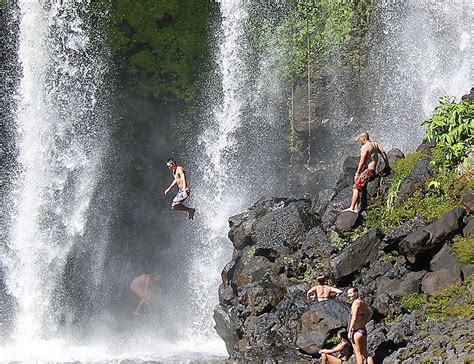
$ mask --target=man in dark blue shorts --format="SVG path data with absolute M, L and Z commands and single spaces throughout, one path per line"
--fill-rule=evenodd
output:
M 169 158 L 166 163 L 168 168 L 171 170 L 174 178 L 173 182 L 170 185 L 165 191 L 165 196 L 174 186 L 178 186 L 178 191 L 176 195 L 173 199 L 171 206 L 172 210 L 183 211 L 188 212 L 188 219 L 192 220 L 194 218 L 195 210 L 194 208 L 186 207 L 183 203 L 189 196 L 190 192 L 187 181 L 184 168 L 182 166 L 178 166 L 176 162 L 173 158 Z

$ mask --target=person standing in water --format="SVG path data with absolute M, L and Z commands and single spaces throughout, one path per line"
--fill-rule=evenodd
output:
M 359 163 L 354 178 L 354 183 L 352 191 L 352 198 L 350 207 L 342 211 L 348 211 L 358 213 L 360 208 L 357 207 L 360 193 L 366 188 L 368 181 L 374 176 L 378 160 L 378 154 L 381 154 L 385 163 L 385 171 L 389 171 L 389 163 L 387 155 L 382 147 L 375 142 L 371 141 L 367 132 L 361 133 L 358 138 L 359 142 L 362 146 L 361 149 Z
M 307 291 L 307 300 L 311 303 L 324 301 L 335 296 L 340 295 L 343 291 L 337 288 L 327 285 L 328 276 L 325 274 L 316 277 L 316 285 L 311 288 Z
M 174 179 L 168 188 L 164 191 L 165 195 L 175 186 L 178 186 L 178 191 L 176 195 L 173 199 L 171 206 L 172 210 L 183 211 L 188 212 L 188 219 L 193 220 L 196 209 L 185 206 L 183 203 L 189 196 L 190 192 L 184 168 L 181 166 L 177 165 L 176 161 L 172 158 L 169 158 L 166 163 L 168 168 L 170 169 L 173 175 Z
M 366 325 L 370 320 L 372 318 L 373 312 L 365 302 L 358 297 L 358 290 L 355 288 L 349 288 L 347 292 L 348 293 L 348 297 L 351 303 L 351 318 L 349 328 L 349 337 L 353 345 L 357 361 L 357 364 L 363 364 L 366 359 L 368 364 L 374 364 L 374 359 L 369 354 L 367 346 L 367 332 Z
M 160 278 L 160 276 L 156 274 L 150 275 L 146 274 L 142 274 L 133 280 L 130 285 L 130 290 L 141 299 L 140 300 L 134 312 L 134 315 L 140 315 L 142 312 L 141 308 L 146 304 L 147 305 L 149 304 L 152 297 L 152 289 L 153 283 L 158 281 Z

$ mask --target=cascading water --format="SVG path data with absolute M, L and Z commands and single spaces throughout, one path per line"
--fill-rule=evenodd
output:
M 199 214 L 205 225 L 198 231 L 197 248 L 193 257 L 189 280 L 194 289 L 195 295 L 192 302 L 195 312 L 200 312 L 193 324 L 193 334 L 205 337 L 215 336 L 212 327 L 212 311 L 217 302 L 216 296 L 208 293 L 216 290 L 220 282 L 219 272 L 230 252 L 230 247 L 225 241 L 227 226 L 227 218 L 236 212 L 236 207 L 242 206 L 242 201 L 245 197 L 235 191 L 229 193 L 229 187 L 233 185 L 231 169 L 236 144 L 235 133 L 242 124 L 242 114 L 246 96 L 245 89 L 247 73 L 243 55 L 247 48 L 245 37 L 245 23 L 248 17 L 247 1 L 222 1 L 220 8 L 222 21 L 221 28 L 221 35 L 217 58 L 223 97 L 221 105 L 213 107 L 212 118 L 199 141 L 203 155 L 198 161 L 202 162 L 199 183 L 193 193 L 198 197 Z
M 286 121 L 281 117 L 279 107 L 284 93 L 282 89 L 282 71 L 278 64 L 287 48 L 270 35 L 262 41 L 261 48 L 257 53 L 252 46 L 248 34 L 250 16 L 256 16 L 256 5 L 246 0 L 236 1 L 222 1 L 220 5 L 221 17 L 220 40 L 216 61 L 219 70 L 222 99 L 212 107 L 212 114 L 199 140 L 197 151 L 192 151 L 198 173 L 193 192 L 198 210 L 198 220 L 205 225 L 190 233 L 193 244 L 193 256 L 189 279 L 194 292 L 193 299 L 194 310 L 199 313 L 194 319 L 193 334 L 207 339 L 217 336 L 213 327 L 213 310 L 217 303 L 217 297 L 209 292 L 216 292 L 221 281 L 220 272 L 231 254 L 231 247 L 227 238 L 229 217 L 244 210 L 262 196 L 282 193 L 287 186 L 278 170 L 284 167 L 283 156 L 287 149 L 285 143 L 278 143 L 284 136 Z M 282 17 L 272 13 L 274 18 Z
M 42 1 L 20 0 L 18 4 L 19 39 L 17 56 L 21 74 L 16 96 L 16 111 L 13 122 L 16 153 L 16 162 L 8 174 L 10 200 L 15 202 L 9 208 L 4 228 L 7 236 L 0 252 L 7 294 L 14 300 L 14 326 L 10 337 L 13 346 L 0 349 L 0 358 L 8 360 L 35 360 L 39 354 L 35 342 L 52 339 L 61 322 L 68 323 L 77 319 L 74 313 L 67 309 L 75 302 L 68 302 L 62 286 L 67 262 L 70 255 L 78 250 L 93 258 L 84 265 L 90 265 L 88 280 L 92 286 L 99 284 L 101 257 L 107 237 L 107 227 L 103 218 L 96 216 L 91 224 L 90 216 L 95 192 L 102 175 L 101 162 L 107 147 L 108 132 L 104 84 L 108 68 L 99 44 L 91 43 L 86 23 L 81 17 L 89 1 Z M 99 226 L 103 231 L 89 231 L 91 225 Z
M 458 98 L 467 93 L 474 83 L 474 74 L 472 64 L 474 49 L 472 40 L 474 36 L 474 3 L 470 1 L 447 2 L 419 1 L 382 2 L 377 10 L 380 23 L 380 30 L 376 35 L 369 54 L 366 78 L 367 113 L 362 116 L 362 120 L 367 120 L 366 128 L 373 129 L 379 140 L 388 148 L 399 148 L 405 151 L 413 151 L 420 142 L 423 136 L 422 121 L 430 116 L 440 96 L 454 96 Z

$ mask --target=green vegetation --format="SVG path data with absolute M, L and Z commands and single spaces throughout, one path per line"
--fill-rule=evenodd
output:
M 467 238 L 459 236 L 456 236 L 453 240 L 452 248 L 454 253 L 459 261 L 464 264 L 474 264 L 474 238 Z
M 470 285 L 474 280 L 474 274 L 472 274 L 464 281 L 460 281 L 448 288 L 438 293 L 428 296 L 424 294 L 411 294 L 401 298 L 400 302 L 404 308 L 413 313 L 417 312 L 424 308 L 424 312 L 426 321 L 434 321 L 443 320 L 450 317 L 455 317 L 462 320 L 463 319 L 474 316 L 474 304 L 469 298 L 459 303 L 455 303 L 460 297 L 467 293 Z
M 329 236 L 329 240 L 331 244 L 337 251 L 341 251 L 351 244 L 352 242 L 366 233 L 367 233 L 368 229 L 362 226 L 355 229 L 345 232 L 340 232 L 332 231 Z
M 312 0 L 308 1 L 296 1 L 289 17 L 282 27 L 282 34 L 289 34 L 291 38 L 288 42 L 293 49 L 286 62 L 288 75 L 292 77 L 305 74 L 308 63 L 323 58 L 336 49 L 343 49 L 349 40 L 369 27 L 374 2 L 366 1 L 353 1 Z M 362 57 L 357 50 L 351 49 L 348 53 L 348 63 L 357 68 Z
M 453 303 L 468 290 L 470 283 L 474 282 L 474 274 L 472 274 L 463 282 L 460 281 L 448 288 L 440 292 L 428 297 L 427 312 L 426 317 L 428 321 L 434 321 L 444 319 L 448 317 L 456 317 L 460 319 L 463 319 L 474 316 L 474 303 L 468 298 L 467 303 L 457 304 Z
M 164 102 L 176 101 L 191 102 L 197 95 L 200 78 L 210 58 L 210 27 L 213 10 L 216 4 L 211 1 L 203 0 L 177 0 L 163 1 L 145 0 L 141 1 L 127 0 L 112 0 L 111 18 L 105 29 L 110 47 L 114 53 L 117 61 L 122 79 L 131 90 L 141 96 L 159 99 Z M 101 0 L 102 4 L 109 0 Z
M 404 308 L 413 313 L 420 310 L 423 306 L 427 304 L 427 296 L 424 294 L 419 294 L 415 293 L 402 297 L 400 300 L 400 302 Z
M 406 158 L 395 160 L 391 165 L 391 167 L 395 174 L 395 176 L 387 193 L 387 207 L 392 210 L 393 207 L 393 203 L 398 193 L 399 188 L 401 184 L 408 176 L 412 170 L 421 158 L 426 155 L 426 152 L 422 151 L 407 155 Z
M 467 159 L 467 152 L 473 148 L 474 132 L 474 103 L 468 101 L 464 101 L 457 103 L 454 98 L 442 97 L 440 100 L 440 104 L 435 110 L 434 115 L 423 123 L 426 128 L 426 132 L 425 136 L 427 140 L 435 140 L 437 145 L 444 158 L 438 160 L 438 166 L 442 169 L 448 169 L 453 168 L 460 163 L 464 163 Z

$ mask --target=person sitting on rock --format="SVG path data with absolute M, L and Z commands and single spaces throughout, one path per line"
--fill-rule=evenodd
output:
M 372 309 L 362 300 L 358 296 L 358 290 L 355 288 L 349 288 L 347 293 L 348 297 L 351 302 L 351 319 L 349 329 L 349 338 L 354 346 L 354 350 L 358 364 L 362 364 L 366 362 L 369 364 L 374 364 L 374 359 L 369 355 L 367 345 L 367 332 L 366 325 L 372 317 L 373 313 Z
M 331 349 L 323 349 L 318 352 L 321 354 L 321 363 L 323 364 L 330 363 L 328 364 L 336 363 L 338 364 L 348 360 L 352 354 L 352 346 L 349 341 L 346 329 L 340 329 L 336 334 L 339 341 L 339 344 Z
M 316 277 L 316 285 L 311 288 L 307 291 L 307 300 L 311 303 L 324 301 L 335 296 L 340 295 L 343 291 L 337 288 L 327 285 L 328 275 L 324 274 Z
M 372 178 L 374 176 L 378 160 L 378 154 L 382 154 L 385 164 L 384 170 L 386 174 L 390 168 L 387 155 L 383 148 L 375 142 L 371 141 L 367 132 L 365 132 L 359 135 L 359 142 L 362 146 L 361 149 L 359 163 L 354 178 L 354 183 L 352 191 L 352 198 L 350 207 L 342 211 L 348 211 L 356 213 L 360 212 L 358 206 L 357 208 L 360 193 L 366 188 L 367 184 Z

